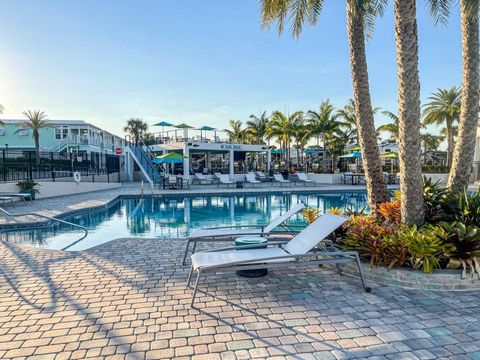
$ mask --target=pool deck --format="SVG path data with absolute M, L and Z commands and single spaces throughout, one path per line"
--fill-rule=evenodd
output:
M 67 252 L 44 250 L 0 242 L 0 359 L 132 359 L 136 360 L 173 358 L 198 360 L 261 359 L 480 359 L 480 298 L 477 293 L 469 292 L 454 293 L 411 290 L 372 284 L 373 293 L 363 293 L 357 279 L 339 275 L 327 268 L 276 268 L 263 278 L 249 279 L 238 277 L 234 273 L 211 275 L 201 283 L 201 291 L 195 308 L 189 308 L 191 290 L 185 288 L 188 266 L 180 266 L 184 242 L 180 240 L 136 239 L 120 239 L 82 252 Z
M 16 207 L 8 206 L 7 210 L 14 214 L 19 214 L 27 212 L 34 212 L 52 217 L 59 216 L 92 208 L 104 207 L 116 198 L 123 195 L 137 196 L 141 195 L 140 183 L 125 183 L 119 188 L 66 196 L 62 196 L 35 200 L 33 204 L 27 203 L 26 207 L 20 203 L 16 203 Z M 250 187 L 239 189 L 220 187 L 213 185 L 196 185 L 184 190 L 164 190 L 156 188 L 152 191 L 149 186 L 145 186 L 144 193 L 145 196 L 153 196 L 188 194 L 192 195 L 225 194 L 262 193 L 281 192 L 311 192 L 348 191 L 365 191 L 365 186 L 359 185 L 330 185 L 306 186 L 302 185 L 289 187 L 272 186 L 270 184 L 262 186 Z M 31 216 L 19 217 L 9 217 L 0 213 L 0 225 L 7 225 L 40 222 L 46 221 L 40 218 Z M 399 186 L 393 186 L 390 188 L 395 188 Z

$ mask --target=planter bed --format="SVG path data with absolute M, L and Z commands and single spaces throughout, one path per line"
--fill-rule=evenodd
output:
M 372 267 L 368 264 L 363 264 L 365 279 L 374 283 L 397 286 L 407 288 L 427 290 L 448 291 L 457 291 L 480 290 L 480 280 L 477 275 L 472 276 L 469 272 L 466 279 L 461 278 L 462 270 L 442 269 L 435 269 L 433 273 L 429 274 L 425 273 L 420 270 L 414 270 L 406 268 L 394 268 L 388 272 L 386 266 L 382 266 Z M 342 265 L 342 270 L 345 275 L 358 276 L 358 272 L 355 266 L 350 264 Z

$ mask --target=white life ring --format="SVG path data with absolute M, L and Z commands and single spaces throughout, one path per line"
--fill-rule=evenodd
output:
M 74 182 L 77 184 L 79 184 L 81 180 L 81 174 L 77 171 L 73 173 Z

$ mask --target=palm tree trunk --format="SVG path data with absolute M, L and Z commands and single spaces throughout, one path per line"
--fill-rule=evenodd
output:
M 359 141 L 362 151 L 369 205 L 373 208 L 379 203 L 384 202 L 388 200 L 388 194 L 386 185 L 384 180 L 379 151 L 377 141 L 369 88 L 368 70 L 366 56 L 363 18 L 363 14 L 351 8 L 352 4 L 347 0 L 347 27 L 350 50 L 350 59 L 353 87 L 355 108 Z
M 479 108 L 479 26 L 478 21 L 479 5 L 479 1 L 460 0 L 461 17 L 462 39 L 462 74 L 462 88 L 461 109 L 459 123 L 458 135 L 448 182 L 448 186 L 453 192 L 458 193 L 462 191 L 467 187 L 471 170 L 475 146 L 476 131 L 478 122 Z M 467 2 L 472 8 L 467 9 Z
M 36 162 L 37 166 L 40 162 L 39 145 L 39 134 L 38 130 L 34 129 L 33 131 L 33 135 L 34 139 L 35 149 Z
M 450 167 L 452 163 L 453 149 L 453 136 L 452 121 L 449 119 L 447 119 L 446 124 L 446 128 L 447 148 L 447 167 L 451 168 Z
M 323 149 L 324 167 L 324 173 L 327 173 L 327 162 L 328 164 L 327 157 L 326 139 L 326 135 L 327 134 L 323 133 L 323 137 L 322 139 L 323 145 Z
M 423 183 L 421 167 L 420 106 L 420 84 L 418 72 L 418 40 L 416 16 L 416 0 L 394 0 L 395 31 L 397 62 L 399 122 L 399 147 L 400 169 L 400 189 L 402 194 L 401 207 L 402 221 L 409 225 L 415 224 L 419 225 L 423 223 L 424 219 L 423 190 Z

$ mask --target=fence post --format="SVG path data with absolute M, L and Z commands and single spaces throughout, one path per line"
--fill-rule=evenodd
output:
M 54 154 L 52 151 L 50 154 L 50 168 L 51 176 L 54 182 L 55 180 L 55 174 L 53 169 L 54 169 L 53 165 L 54 159 Z

